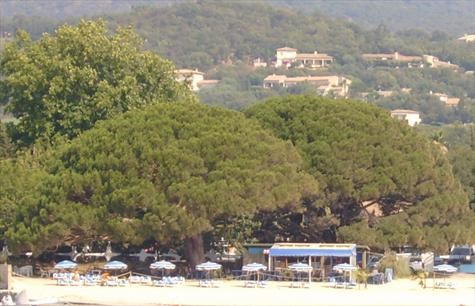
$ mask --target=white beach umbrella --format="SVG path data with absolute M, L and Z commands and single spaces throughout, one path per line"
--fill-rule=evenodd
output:
M 73 262 L 69 260 L 64 260 L 58 263 L 53 267 L 56 269 L 65 270 L 69 269 L 73 269 L 77 267 L 77 263 Z
M 196 265 L 196 270 L 203 271 L 208 271 L 217 270 L 221 269 L 222 265 L 220 264 L 208 261 L 208 262 L 203 263 L 198 265 Z
M 258 263 L 250 263 L 248 264 L 247 264 L 242 267 L 242 271 L 249 272 L 256 272 L 257 280 L 259 280 L 259 272 L 267 270 L 267 268 L 265 265 Z
M 433 267 L 433 271 L 436 272 L 453 273 L 458 271 L 458 268 L 455 267 L 451 265 L 445 264 L 441 264 L 443 265 L 438 265 Z
M 128 265 L 120 261 L 109 261 L 104 265 L 104 269 L 111 270 L 122 270 L 127 269 Z

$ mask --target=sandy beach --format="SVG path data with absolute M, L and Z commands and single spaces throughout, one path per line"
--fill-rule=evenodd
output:
M 434 289 L 432 278 L 427 281 L 428 288 L 422 289 L 416 280 L 402 279 L 383 285 L 370 285 L 366 288 L 341 289 L 331 288 L 325 283 L 312 283 L 309 288 L 291 288 L 287 282 L 269 282 L 267 288 L 245 288 L 243 281 L 222 281 L 219 288 L 200 288 L 197 280 L 187 280 L 185 284 L 174 287 L 155 287 L 143 285 L 130 285 L 126 287 L 113 287 L 57 286 L 55 281 L 47 279 L 33 278 L 14 278 L 14 290 L 26 289 L 29 297 L 33 299 L 50 298 L 57 298 L 59 302 L 73 304 L 112 305 L 458 305 L 475 305 L 475 275 L 465 275 L 459 274 L 450 278 L 451 282 L 455 284 L 456 289 Z

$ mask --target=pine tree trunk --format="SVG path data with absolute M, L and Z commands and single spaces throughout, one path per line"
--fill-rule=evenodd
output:
M 185 249 L 184 248 L 186 258 L 188 263 L 188 265 L 191 269 L 195 269 L 195 265 L 202 263 L 204 259 L 204 252 L 203 239 L 201 234 L 199 234 L 194 236 L 186 238 L 185 241 L 184 245 Z

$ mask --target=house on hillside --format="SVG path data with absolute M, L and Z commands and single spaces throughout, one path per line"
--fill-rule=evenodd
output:
M 459 68 L 459 66 L 451 63 L 439 60 L 439 58 L 431 55 L 423 55 L 424 64 L 425 63 L 429 66 L 427 67 L 436 68 L 442 68 L 455 69 L 455 70 Z
M 390 113 L 392 118 L 395 118 L 399 120 L 405 121 L 407 122 L 409 126 L 413 126 L 417 125 L 421 123 L 421 120 L 419 112 L 411 110 L 399 109 L 395 109 L 397 110 L 392 110 Z
M 445 103 L 446 106 L 449 106 L 454 107 L 458 105 L 460 101 L 460 98 L 454 97 L 449 97 L 447 94 L 443 93 L 430 93 L 433 95 L 438 97 L 440 101 Z
M 458 38 L 458 40 L 460 40 L 466 42 L 466 43 L 471 42 L 475 42 L 475 34 L 464 34 L 464 36 Z
M 300 68 L 304 68 L 304 67 L 312 69 L 323 68 L 328 66 L 334 61 L 333 57 L 328 55 L 324 53 L 318 53 L 316 50 L 312 53 L 298 53 L 298 49 L 288 47 L 284 47 L 276 50 L 276 61 L 274 66 L 277 68 L 282 67 L 289 68 L 293 65 Z
M 206 88 L 214 86 L 220 81 L 216 80 L 204 80 L 205 73 L 201 72 L 196 69 L 195 70 L 187 69 L 180 69 L 175 71 L 176 80 L 180 82 L 188 82 L 190 89 L 194 91 L 198 91 L 203 88 Z
M 348 95 L 350 84 L 351 86 L 351 80 L 344 77 L 335 75 L 325 76 L 315 76 L 293 77 L 288 77 L 285 75 L 277 75 L 273 74 L 266 77 L 263 81 L 263 87 L 267 89 L 281 87 L 285 88 L 305 83 L 309 84 L 313 86 L 323 95 L 327 95 L 331 93 L 337 96 L 341 97 L 345 97 Z
M 262 58 L 257 58 L 253 60 L 253 67 L 256 68 L 263 68 L 267 67 L 267 62 L 266 62 L 262 60 L 260 59 Z
M 421 67 L 423 64 L 423 58 L 420 56 L 409 56 L 401 54 L 397 52 L 392 53 L 370 53 L 362 54 L 362 58 L 367 61 L 380 62 L 390 62 L 407 63 L 409 67 Z

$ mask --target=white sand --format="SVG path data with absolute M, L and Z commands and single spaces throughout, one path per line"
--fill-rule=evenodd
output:
M 456 275 L 449 279 L 455 284 L 456 289 L 434 289 L 432 278 L 427 281 L 428 288 L 422 289 L 418 284 L 418 280 L 396 280 L 388 284 L 380 285 L 369 285 L 367 289 L 339 289 L 326 287 L 325 283 L 312 283 L 310 288 L 290 288 L 287 282 L 269 282 L 267 288 L 244 288 L 242 281 L 222 281 L 220 288 L 200 288 L 197 281 L 191 279 L 182 285 L 171 288 L 155 287 L 140 285 L 132 285 L 125 287 L 79 287 L 57 286 L 54 280 L 27 278 L 14 278 L 14 290 L 26 289 L 29 297 L 35 299 L 56 297 L 61 302 L 98 304 L 109 305 L 455 305 L 475 305 L 475 275 Z

